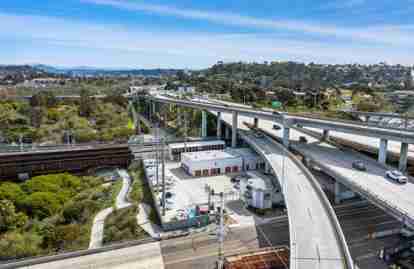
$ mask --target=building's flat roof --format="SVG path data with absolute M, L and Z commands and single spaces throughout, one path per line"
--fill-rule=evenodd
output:
M 204 146 L 213 145 L 225 145 L 225 142 L 222 140 L 213 140 L 209 141 L 197 141 L 193 142 L 177 143 L 169 144 L 169 148 L 173 149 L 175 148 L 194 147 Z
M 217 160 L 228 159 L 241 158 L 238 156 L 225 151 L 215 150 L 211 150 L 213 151 L 206 151 L 192 152 L 182 153 L 182 158 L 185 159 L 187 158 L 193 161 Z

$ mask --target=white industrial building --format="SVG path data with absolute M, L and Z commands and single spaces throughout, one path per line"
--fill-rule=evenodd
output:
M 243 171 L 259 169 L 264 166 L 264 162 L 258 155 L 248 148 L 241 148 L 237 149 L 233 149 L 217 150 L 181 153 L 181 166 L 189 175 L 196 176 L 208 176 L 231 173 L 235 173 Z
M 240 184 L 240 196 L 242 200 L 247 205 L 254 208 L 261 209 L 271 209 L 273 204 L 283 201 L 283 197 L 279 186 L 274 186 L 271 179 L 263 175 L 256 173 L 249 172 L 247 177 L 241 179 Z
M 212 140 L 210 141 L 199 141 L 191 142 L 175 143 L 169 144 L 169 156 L 172 161 L 180 161 L 181 159 L 181 153 L 188 152 L 210 151 L 213 150 L 224 150 L 225 146 L 225 142 L 222 140 Z
M 194 176 L 212 176 L 227 173 L 236 173 L 242 171 L 243 161 L 240 156 L 234 155 L 225 151 L 215 150 L 213 151 L 189 152 L 181 154 L 181 166 L 189 175 Z

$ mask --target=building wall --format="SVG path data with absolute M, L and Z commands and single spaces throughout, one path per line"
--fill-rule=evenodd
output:
M 260 164 L 263 163 L 262 159 L 258 156 L 257 158 L 251 157 L 243 157 L 243 170 L 247 171 L 250 170 L 255 170 L 260 167 Z
M 221 159 L 219 160 L 193 160 L 183 157 L 182 161 L 181 161 L 183 169 L 191 176 L 209 176 L 214 175 L 213 169 L 220 169 L 220 174 L 223 174 L 233 172 L 239 172 L 242 170 L 242 166 L 243 162 L 241 157 Z M 233 169 L 237 166 L 237 170 Z M 215 172 L 218 174 L 218 171 Z

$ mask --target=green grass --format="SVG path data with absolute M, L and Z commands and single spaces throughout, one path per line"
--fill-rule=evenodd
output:
M 115 208 L 116 201 L 116 197 L 117 197 L 122 187 L 123 183 L 122 177 L 114 183 L 113 184 L 111 188 L 111 205 L 107 205 Z

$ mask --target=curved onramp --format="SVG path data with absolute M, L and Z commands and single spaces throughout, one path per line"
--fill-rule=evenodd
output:
M 259 153 L 271 166 L 276 174 L 284 191 L 289 220 L 290 242 L 291 255 L 290 259 L 290 268 L 295 269 L 311 269 L 354 268 L 352 260 L 341 228 L 336 217 L 335 213 L 325 195 L 316 180 L 305 167 L 282 146 L 271 139 L 266 137 L 262 138 L 257 138 L 242 123 L 248 119 L 242 116 L 239 119 L 238 130 L 240 137 Z M 230 126 L 232 122 L 231 114 L 227 113 L 222 113 L 222 118 L 223 122 Z
M 325 197 L 321 197 L 324 193 L 318 193 L 317 187 L 312 182 L 307 173 L 301 169 L 298 165 L 281 146 L 267 137 L 261 138 L 257 138 L 253 135 L 246 132 L 241 132 L 241 137 L 260 154 L 271 166 L 274 172 L 276 173 L 282 187 L 288 212 L 290 235 L 290 268 L 298 269 L 302 268 L 311 269 L 353 268 L 352 261 L 341 229 L 332 208 L 327 201 L 324 201 Z

